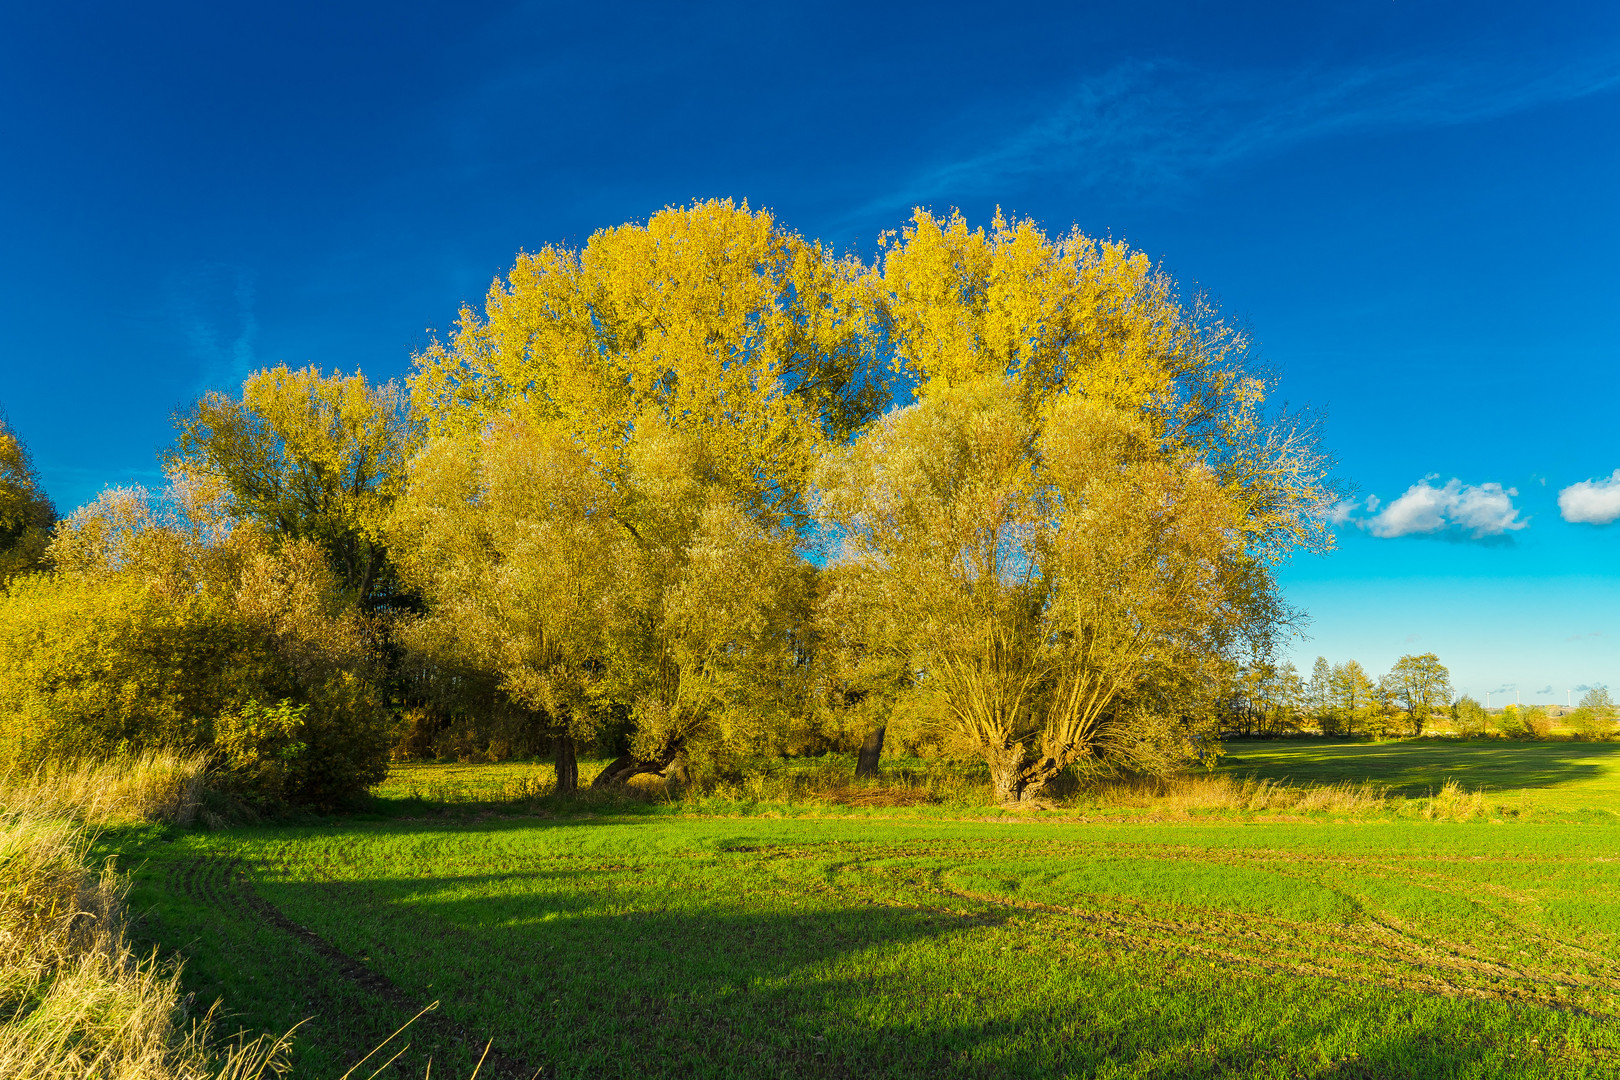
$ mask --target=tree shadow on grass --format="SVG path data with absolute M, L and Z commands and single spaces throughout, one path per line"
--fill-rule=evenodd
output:
M 277 910 L 385 978 L 409 1001 L 442 1000 L 453 1027 L 414 1031 L 415 1044 L 387 1075 L 421 1077 L 431 1054 L 435 1076 L 467 1076 L 486 1037 L 508 1058 L 553 1076 L 868 1077 L 1133 1075 L 1137 1076 L 1310 1075 L 1374 1076 L 1507 1075 L 1519 1068 L 1508 1055 L 1535 1030 L 1561 1031 L 1557 1014 L 1308 979 L 1265 979 L 1087 939 L 1066 957 L 1037 955 L 1043 944 L 1003 908 L 870 905 L 844 895 L 818 895 L 776 870 L 791 851 L 754 848 L 714 854 L 699 865 L 666 856 L 580 859 L 578 866 L 515 867 L 413 876 L 265 878 L 255 888 Z M 397 1002 L 350 985 L 328 962 L 261 925 L 236 930 L 262 953 L 255 965 L 280 965 L 283 984 L 313 978 L 329 998 L 306 1034 L 303 1075 L 327 1076 L 405 1019 Z
M 1620 743 L 1469 741 L 1436 738 L 1379 743 L 1314 741 L 1303 745 L 1279 743 L 1231 743 L 1220 771 L 1239 776 L 1251 774 L 1266 779 L 1327 783 L 1370 781 L 1390 787 L 1393 793 L 1410 797 L 1429 795 L 1450 778 L 1470 789 L 1485 788 L 1490 790 L 1545 789 L 1596 780 L 1606 775 L 1620 775 Z

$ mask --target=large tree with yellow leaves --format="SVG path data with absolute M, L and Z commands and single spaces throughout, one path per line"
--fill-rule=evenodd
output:
M 1267 382 L 1248 368 L 1246 342 L 1200 304 L 1183 304 L 1172 283 L 1137 252 L 1077 233 L 1051 238 L 1031 222 L 996 220 L 988 232 L 919 212 L 882 262 L 881 281 L 895 368 L 914 380 L 917 400 L 829 459 L 822 475 L 820 511 L 868 653 L 887 653 L 929 699 L 946 740 L 983 755 L 1002 802 L 1033 799 L 1058 772 L 1071 766 L 1167 769 L 1197 750 L 1186 723 L 1243 648 L 1262 648 L 1288 615 L 1276 596 L 1271 569 L 1294 548 L 1323 549 L 1330 541 L 1322 512 L 1334 493 L 1311 427 L 1266 410 Z
M 293 370 L 283 365 L 252 372 L 238 395 L 210 392 L 177 418 L 178 439 L 165 458 L 169 472 L 217 484 L 228 497 L 229 512 L 258 523 L 282 541 L 308 541 L 321 549 L 350 599 L 370 609 L 388 604 L 392 585 L 381 529 L 402 480 L 407 438 L 403 390 L 394 383 L 371 384 L 363 374 L 325 373 L 314 367 Z
M 826 446 L 841 444 L 884 405 L 877 296 L 863 266 L 780 228 L 771 216 L 725 200 L 655 213 L 646 223 L 598 231 L 580 251 L 556 246 L 525 256 L 492 287 L 481 314 L 465 308 L 454 336 L 420 355 L 411 398 L 430 447 L 418 458 L 396 525 L 412 536 L 452 520 L 444 505 L 452 459 L 476 464 L 461 498 L 479 524 L 457 534 L 455 558 L 408 560 L 408 578 L 441 605 L 475 613 L 491 637 L 534 645 L 481 653 L 508 695 L 545 714 L 559 741 L 561 785 L 585 696 L 627 709 L 635 725 L 628 752 L 602 775 L 607 782 L 667 767 L 682 748 L 706 739 L 753 747 L 768 743 L 773 718 L 794 704 L 811 573 L 800 552 L 810 478 Z M 513 439 L 577 463 L 577 499 L 542 504 L 500 496 L 494 462 L 512 460 Z M 567 519 L 590 533 L 569 548 L 526 542 Z M 558 620 L 589 576 L 596 605 L 563 627 Z M 596 560 L 571 574 L 526 572 L 527 562 Z M 566 705 L 546 687 L 571 686 Z

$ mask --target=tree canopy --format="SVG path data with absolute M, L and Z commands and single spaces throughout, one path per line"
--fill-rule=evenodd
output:
M 1066 395 L 1033 421 L 1025 416 L 1010 380 L 995 377 L 938 389 L 916 404 L 892 414 L 831 464 L 824 475 L 823 516 L 840 541 L 835 558 L 857 564 L 875 639 L 904 658 L 922 692 L 936 696 L 951 734 L 985 756 L 1000 798 L 1016 802 L 1073 764 L 1106 761 L 1160 771 L 1183 750 L 1177 696 L 1193 695 L 1246 628 L 1266 621 L 1273 600 L 1236 538 L 1236 514 L 1207 468 L 1166 456 L 1137 417 L 1112 405 Z
M 56 518 L 55 507 L 42 488 L 26 447 L 4 418 L 0 414 L 0 587 L 18 573 L 41 568 Z
M 646 223 L 597 232 L 578 253 L 557 246 L 521 258 L 506 279 L 493 285 L 482 316 L 464 309 L 455 337 L 424 352 L 412 383 L 413 409 L 430 442 L 417 461 L 397 526 L 410 536 L 440 492 L 463 483 L 461 498 L 493 533 L 524 538 L 522 551 L 496 543 L 458 549 L 478 569 L 456 574 L 412 556 L 411 578 L 451 605 L 508 626 L 566 582 L 591 581 L 589 627 L 519 640 L 577 643 L 570 684 L 628 711 L 636 731 L 619 773 L 665 766 L 696 737 L 726 737 L 771 714 L 792 681 L 794 634 L 809 600 L 808 568 L 798 552 L 810 477 L 824 448 L 850 437 L 884 402 L 872 290 L 859 265 L 778 228 L 770 215 L 720 200 L 656 214 Z M 518 507 L 491 487 L 493 473 L 451 482 L 456 455 L 493 464 L 514 439 L 526 440 L 574 478 L 568 495 Z M 551 713 L 550 729 L 563 732 L 565 707 L 525 693 L 537 659 L 484 653 L 506 692 Z M 569 522 L 590 534 L 569 550 L 539 539 Z M 583 608 L 535 608 L 535 627 Z M 514 591 L 485 588 L 495 577 L 524 584 Z
M 244 383 L 239 397 L 214 392 L 205 396 L 178 419 L 179 436 L 165 463 L 176 474 L 211 478 L 229 496 L 231 513 L 257 521 L 278 537 L 314 542 L 326 555 L 345 592 L 372 607 L 387 600 L 389 586 L 382 526 L 402 479 L 407 439 L 403 390 L 394 384 L 372 385 L 361 373 L 325 375 L 314 367 L 293 370 L 283 365 L 254 372 Z
M 1029 801 L 1064 771 L 1164 770 L 1210 754 L 1219 714 L 1240 692 L 1263 727 L 1283 723 L 1300 677 L 1265 658 L 1296 617 L 1279 599 L 1274 569 L 1291 551 L 1329 548 L 1326 511 L 1338 494 L 1311 423 L 1276 408 L 1244 336 L 1132 248 L 997 215 L 986 229 L 919 209 L 871 264 L 805 239 L 745 203 L 711 199 L 520 256 L 447 336 L 422 350 L 406 387 L 285 365 L 253 373 L 238 394 L 210 393 L 178 418 L 167 501 L 116 491 L 75 517 L 54 543 L 57 573 L 17 610 L 26 622 L 60 601 L 87 625 L 172 628 L 96 634 L 117 643 L 87 687 L 129 668 L 127 718 L 211 747 L 264 778 L 314 745 L 373 755 L 342 774 L 354 782 L 378 769 L 377 711 L 386 705 L 404 731 L 396 745 L 490 755 L 555 751 L 559 789 L 576 785 L 576 746 L 618 755 L 597 782 L 800 746 L 843 745 L 864 726 L 866 767 L 875 767 L 887 719 L 904 716 L 908 740 L 983 758 L 1003 801 Z M 39 505 L 20 443 L 0 441 L 1 542 L 48 524 Z M 1360 668 L 1343 665 L 1311 681 L 1350 726 L 1376 694 Z M 26 635 L 13 641 L 43 686 L 73 683 Z M 168 684 L 149 660 L 185 641 L 189 674 Z M 85 731 L 107 721 L 64 710 Z M 334 789 L 282 777 L 285 790 Z M 90 657 L 64 638 L 57 655 Z

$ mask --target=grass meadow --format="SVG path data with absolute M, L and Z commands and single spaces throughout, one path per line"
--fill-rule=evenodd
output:
M 1235 743 L 1216 774 L 1156 788 L 1120 784 L 1078 794 L 1044 812 L 995 812 L 913 763 L 874 788 L 835 787 L 847 764 L 811 763 L 759 777 L 725 797 L 642 796 L 555 801 L 544 764 L 397 768 L 365 814 L 209 831 L 151 824 L 104 829 L 97 844 L 134 877 L 129 900 L 139 941 L 187 957 L 182 986 L 201 1006 L 222 997 L 223 1027 L 294 1034 L 295 1077 L 339 1077 L 379 1043 L 387 1046 L 354 1075 L 406 1076 L 517 1077 L 1381 1077 L 1620 1076 L 1620 744 L 1460 742 L 1433 739 L 1374 744 L 1317 742 Z M 401 1036 L 390 1034 L 435 1001 Z

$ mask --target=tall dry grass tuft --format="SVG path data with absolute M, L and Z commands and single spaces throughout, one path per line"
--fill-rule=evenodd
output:
M 739 778 L 715 781 L 687 792 L 688 798 L 714 798 L 733 801 L 779 801 L 794 805 L 830 805 L 875 808 L 933 805 L 952 807 L 981 807 L 993 805 L 994 795 L 987 778 L 957 770 L 937 770 L 885 767 L 880 777 L 856 778 L 853 772 L 853 763 L 841 758 L 830 758 L 825 762 L 806 768 L 746 772 Z
M 1483 789 L 1469 792 L 1453 779 L 1447 779 L 1439 791 L 1429 798 L 1422 808 L 1422 817 L 1432 820 L 1438 819 L 1465 821 L 1491 817 L 1495 808 L 1488 802 Z
M 0 808 L 42 817 L 71 817 L 95 825 L 135 821 L 160 821 L 185 826 L 195 822 L 201 803 L 208 760 L 206 754 L 196 751 L 152 750 L 105 759 L 72 759 L 47 762 L 30 771 L 15 768 L 0 776 Z
M 1094 797 L 1103 805 L 1186 812 L 1208 810 L 1258 811 L 1265 810 L 1359 814 L 1381 811 L 1389 805 L 1387 793 L 1371 783 L 1299 784 L 1252 777 L 1237 779 L 1223 774 L 1112 782 L 1097 787 Z
M 220 1044 L 214 1037 L 212 1017 L 190 1018 L 180 996 L 179 967 L 133 952 L 126 937 L 124 901 L 127 883 L 111 866 L 93 867 L 90 824 L 133 818 L 188 820 L 196 814 L 201 775 L 200 760 L 158 753 L 123 762 L 75 764 L 42 769 L 23 778 L 9 774 L 0 787 L 0 972 L 0 1076 L 12 1080 L 244 1080 L 286 1075 L 289 1038 L 238 1039 Z

